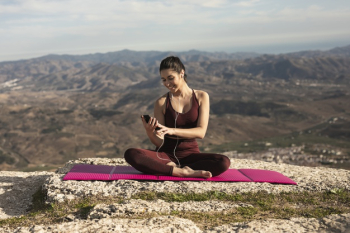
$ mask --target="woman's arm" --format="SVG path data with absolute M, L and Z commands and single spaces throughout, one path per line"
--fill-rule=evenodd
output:
M 157 131 L 158 135 L 162 135 L 166 134 L 172 136 L 177 136 L 181 138 L 189 139 L 196 138 L 203 139 L 206 133 L 209 119 L 209 113 L 210 109 L 209 96 L 206 92 L 202 91 L 198 91 L 198 95 L 197 98 L 199 102 L 199 115 L 197 123 L 197 127 L 188 129 L 176 128 L 170 128 L 163 126 L 164 124 L 164 114 L 160 114 L 162 115 L 162 119 L 161 119 L 157 117 L 161 117 L 160 115 L 156 114 L 156 107 L 155 110 L 155 116 L 158 120 L 161 125 L 158 126 L 162 129 Z
M 154 129 L 158 126 L 164 125 L 165 124 L 165 120 L 163 112 L 164 105 L 165 103 L 166 95 L 164 95 L 161 97 L 155 102 L 154 107 L 154 117 L 151 117 L 148 123 L 146 123 L 144 119 L 142 119 L 147 135 L 152 143 L 157 147 L 159 147 L 162 145 L 164 138 L 164 134 L 159 133 Z

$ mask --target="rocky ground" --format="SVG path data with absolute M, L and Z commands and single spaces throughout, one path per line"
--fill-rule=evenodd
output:
M 313 150 L 314 154 L 309 154 L 305 153 L 305 146 L 295 146 L 283 148 L 270 148 L 266 151 L 255 152 L 251 153 L 239 153 L 236 151 L 231 151 L 222 153 L 230 158 L 237 159 L 241 159 L 260 160 L 268 162 L 283 163 L 296 165 L 301 166 L 320 167 L 320 166 L 324 167 L 345 168 L 350 171 L 350 156 L 346 155 L 343 151 L 334 149 L 327 149 L 325 145 L 319 145 L 315 144 Z
M 31 204 L 31 196 L 41 185 L 47 192 L 47 202 L 50 203 L 97 195 L 110 196 L 120 196 L 127 198 L 136 193 L 146 191 L 186 193 L 191 192 L 199 193 L 214 190 L 227 193 L 232 193 L 264 190 L 270 193 L 288 192 L 321 191 L 340 189 L 350 190 L 350 171 L 341 169 L 298 166 L 279 163 L 240 159 L 231 159 L 231 168 L 252 168 L 278 171 L 296 181 L 299 185 L 279 185 L 266 183 L 220 182 L 157 182 L 122 180 L 109 182 L 97 181 L 62 181 L 62 177 L 74 164 L 79 163 L 117 165 L 126 165 L 123 159 L 82 159 L 69 162 L 55 173 L 51 172 L 33 172 L 29 173 L 17 172 L 0 172 L 0 219 L 4 219 L 23 215 Z M 131 199 L 122 203 L 108 204 L 97 204 L 88 214 L 87 219 L 82 219 L 77 216 L 69 216 L 66 223 L 47 225 L 41 225 L 11 229 L 6 227 L 0 228 L 0 232 L 134 232 L 266 232 L 350 232 L 350 214 L 331 215 L 321 219 L 307 218 L 256 220 L 249 222 L 227 224 L 204 231 L 191 220 L 167 215 L 173 211 L 195 211 L 203 212 L 218 211 L 223 212 L 236 208 L 249 205 L 245 203 L 238 203 L 234 205 L 219 201 L 187 202 L 183 203 L 175 202 L 166 202 L 162 200 L 150 201 Z M 141 219 L 132 219 L 127 216 L 145 212 L 150 213 L 162 213 L 165 215 Z
M 52 172 L 23 172 L 1 171 L 0 174 L 0 220 L 3 219 L 20 216 L 26 213 L 26 211 L 30 206 L 32 202 L 32 196 L 43 184 L 45 180 L 53 176 L 55 174 Z

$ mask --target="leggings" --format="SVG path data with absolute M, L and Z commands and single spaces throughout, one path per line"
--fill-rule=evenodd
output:
M 135 148 L 130 148 L 125 151 L 124 157 L 127 162 L 137 170 L 147 174 L 172 176 L 173 167 L 165 164 L 171 162 L 175 162 L 178 166 L 178 159 L 181 167 L 187 166 L 194 170 L 201 170 L 210 171 L 213 177 L 225 172 L 229 168 L 230 164 L 229 158 L 221 154 L 207 153 L 200 153 L 197 142 L 193 139 L 187 140 L 181 140 L 176 144 L 176 140 L 170 139 L 166 139 L 163 146 L 159 149 L 158 156 L 156 150 L 139 149 Z M 174 149 L 176 147 L 175 153 L 176 159 L 174 156 Z

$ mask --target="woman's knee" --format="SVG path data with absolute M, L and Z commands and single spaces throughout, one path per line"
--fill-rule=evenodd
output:
M 222 156 L 222 163 L 225 170 L 225 172 L 228 168 L 229 169 L 231 163 L 229 158 L 227 156 L 223 155 Z
M 137 162 L 137 158 L 140 154 L 139 150 L 135 148 L 130 148 L 126 150 L 124 154 L 124 157 L 127 163 L 128 162 L 129 164 L 133 164 L 136 160 Z
M 215 167 L 212 172 L 213 176 L 215 176 L 219 175 L 229 169 L 230 165 L 230 160 L 227 156 L 223 155 L 216 155 L 218 156 L 217 159 L 218 162 L 216 166 Z
M 220 167 L 223 167 L 221 168 L 227 170 L 229 168 L 230 164 L 230 160 L 227 156 L 219 154 L 215 154 L 215 159 Z

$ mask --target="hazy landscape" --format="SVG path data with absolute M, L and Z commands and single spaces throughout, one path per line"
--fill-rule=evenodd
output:
M 177 55 L 182 59 L 186 66 L 190 88 L 206 90 L 211 98 L 211 114 L 206 137 L 198 142 L 202 151 L 250 153 L 267 151 L 272 148 L 282 148 L 301 145 L 305 154 L 333 158 L 334 163 L 318 164 L 320 166 L 330 166 L 350 169 L 350 45 L 326 51 L 304 51 L 286 54 L 271 55 L 252 53 L 212 53 L 193 50 L 186 52 L 159 52 L 155 51 L 141 52 L 126 50 L 101 54 L 74 55 L 50 55 L 33 59 L 0 63 L 0 169 L 29 171 L 38 170 L 53 170 L 72 159 L 88 157 L 122 157 L 125 150 L 130 147 L 153 148 L 144 131 L 140 119 L 141 114 L 153 114 L 153 104 L 155 99 L 168 91 L 161 85 L 158 70 L 160 60 L 169 55 Z M 335 163 L 338 159 L 346 162 Z

